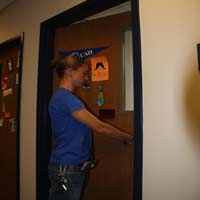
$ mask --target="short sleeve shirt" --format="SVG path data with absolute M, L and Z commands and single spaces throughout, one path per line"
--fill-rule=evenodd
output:
M 51 124 L 53 137 L 53 150 L 51 154 L 50 163 L 55 164 L 64 164 L 77 165 L 82 163 L 92 158 L 92 148 L 91 129 L 71 116 L 72 112 L 85 108 L 84 104 L 78 99 L 76 95 L 67 90 L 63 88 L 59 88 L 54 94 L 51 99 L 49 105 L 49 112 L 51 120 Z

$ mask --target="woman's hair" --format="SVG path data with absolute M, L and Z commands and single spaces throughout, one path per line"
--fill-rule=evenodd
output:
M 73 70 L 76 70 L 81 67 L 85 65 L 88 65 L 89 67 L 89 63 L 79 57 L 80 56 L 74 55 L 71 55 L 67 56 L 63 58 L 56 60 L 52 61 L 51 66 L 51 67 L 56 69 L 56 72 L 59 78 L 63 78 L 65 74 L 65 71 L 70 68 Z

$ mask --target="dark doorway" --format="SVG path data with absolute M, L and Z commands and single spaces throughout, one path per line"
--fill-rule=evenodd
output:
M 50 62 L 54 56 L 54 48 L 55 32 L 57 28 L 69 25 L 73 23 L 112 7 L 127 1 L 122 0 L 102 1 L 87 1 L 77 6 L 46 21 L 41 24 L 40 41 L 39 67 L 38 70 L 38 91 L 37 114 L 37 189 L 37 200 L 41 200 L 48 199 L 48 178 L 47 169 L 51 148 L 51 132 L 50 121 L 48 113 L 48 103 L 53 91 L 53 71 L 49 67 Z M 133 38 L 134 77 L 134 108 L 135 106 L 134 115 L 134 148 L 134 182 L 133 191 L 133 199 L 138 200 L 142 200 L 142 84 L 141 61 L 140 35 L 139 16 L 139 2 L 136 0 L 132 0 L 132 16 Z

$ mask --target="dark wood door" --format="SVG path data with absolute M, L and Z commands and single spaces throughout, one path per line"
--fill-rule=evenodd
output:
M 0 161 L 1 165 L 0 170 L 0 199 L 5 200 L 13 200 L 17 199 L 17 155 L 17 131 L 16 133 L 17 127 L 17 116 L 18 94 L 19 66 L 19 60 L 20 45 L 13 47 L 0 52 L 0 60 L 1 74 L 0 78 L 1 83 L 0 104 L 0 135 L 1 139 L 0 144 Z
M 90 88 L 82 89 L 78 92 L 79 97 L 84 101 L 88 109 L 103 120 L 108 122 L 132 134 L 134 129 L 133 120 L 133 112 L 126 112 L 122 110 L 123 101 L 122 72 L 122 31 L 131 27 L 131 13 L 128 12 L 75 24 L 57 29 L 55 36 L 55 53 L 54 57 L 57 58 L 60 51 L 69 51 L 92 48 L 105 47 L 109 47 L 91 56 L 90 55 L 89 59 L 100 56 L 106 56 L 109 63 L 109 80 L 101 82 L 103 83 L 104 104 L 100 106 L 97 105 L 98 88 L 99 82 L 90 82 Z M 94 151 L 96 159 L 100 160 L 98 165 L 91 173 L 85 195 L 85 200 L 108 200 L 112 199 L 119 200 L 132 200 L 133 188 L 133 146 L 125 144 L 121 141 L 94 133 Z M 101 110 L 105 111 L 109 110 L 112 112 L 112 116 L 100 115 Z M 54 91 L 57 87 L 58 81 L 56 76 L 54 76 Z

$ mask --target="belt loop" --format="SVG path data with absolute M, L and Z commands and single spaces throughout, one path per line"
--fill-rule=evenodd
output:
M 59 165 L 59 175 L 64 176 L 64 175 L 66 172 L 66 170 L 67 166 L 65 165 L 63 165 L 65 166 L 61 165 Z M 62 166 L 64 167 L 63 168 L 62 170 Z

